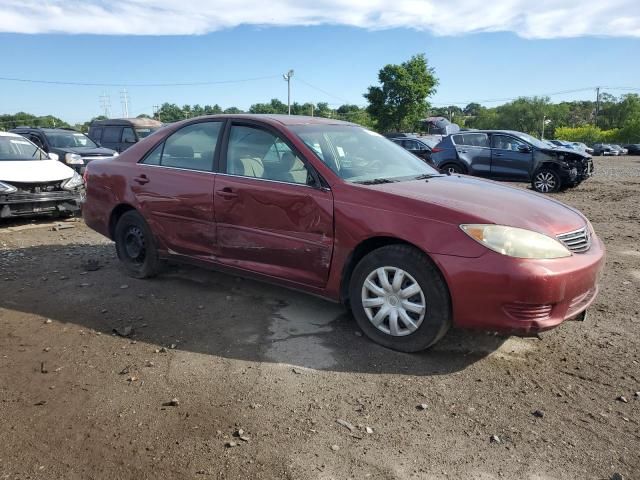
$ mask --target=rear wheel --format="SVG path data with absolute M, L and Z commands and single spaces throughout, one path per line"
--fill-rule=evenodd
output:
M 451 174 L 460 174 L 464 173 L 462 167 L 456 164 L 455 164 L 449 163 L 451 164 L 446 164 L 441 167 L 441 172 Z
M 557 172 L 549 168 L 543 168 L 535 174 L 532 182 L 532 186 L 535 191 L 542 193 L 551 193 L 559 191 L 562 185 L 561 179 Z
M 373 251 L 364 257 L 355 268 L 350 283 L 350 305 L 357 323 L 369 338 L 385 347 L 404 352 L 416 352 L 426 349 L 440 340 L 451 326 L 452 318 L 448 289 L 438 270 L 428 257 L 413 247 L 402 245 L 390 245 Z
M 160 262 L 154 242 L 151 230 L 140 214 L 135 211 L 128 211 L 121 216 L 116 225 L 115 232 L 116 250 L 119 258 L 126 272 L 131 276 L 135 278 L 146 278 L 156 276 L 160 269 Z

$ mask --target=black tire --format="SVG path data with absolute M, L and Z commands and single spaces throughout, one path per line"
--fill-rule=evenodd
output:
M 135 211 L 128 211 L 121 216 L 116 224 L 115 233 L 116 251 L 121 264 L 128 275 L 135 278 L 149 278 L 158 274 L 160 270 L 161 264 L 157 251 L 152 233 L 148 225 L 139 213 Z
M 451 163 L 447 163 L 440 168 L 441 173 L 458 174 L 464 174 L 465 172 L 461 166 L 457 164 Z
M 543 167 L 534 174 L 531 184 L 534 190 L 540 193 L 551 193 L 558 192 L 562 187 L 562 182 L 558 173 L 554 170 L 547 167 Z
M 375 250 L 366 255 L 355 267 L 349 284 L 350 307 L 358 325 L 370 339 L 388 348 L 408 353 L 422 351 L 439 341 L 452 325 L 451 305 L 449 291 L 440 272 L 432 261 L 424 254 L 411 246 L 403 245 L 389 245 Z M 384 322 L 378 327 L 374 325 L 363 305 L 363 294 L 365 281 L 381 267 L 385 267 L 402 270 L 412 278 L 405 277 L 405 281 L 417 283 L 422 291 L 416 296 L 421 297 L 424 304 L 424 316 L 416 330 L 402 336 L 394 335 L 382 329 L 388 329 Z M 405 297 L 408 302 L 414 300 L 415 296 Z M 404 302 L 399 295 L 394 302 Z M 369 315 L 375 310 L 369 308 Z M 419 315 L 412 312 L 411 315 Z

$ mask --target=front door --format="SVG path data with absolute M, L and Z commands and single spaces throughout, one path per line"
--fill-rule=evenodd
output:
M 143 214 L 155 235 L 164 243 L 171 253 L 205 258 L 210 259 L 214 253 L 216 238 L 213 208 L 213 194 L 215 183 L 215 175 L 213 171 L 213 161 L 223 122 L 214 122 L 208 121 L 188 125 L 176 131 L 146 156 L 141 163 L 137 164 L 131 180 L 132 188 Z
M 229 130 L 226 154 L 221 157 L 221 174 L 217 176 L 215 188 L 215 217 L 217 228 L 218 255 L 222 263 L 303 284 L 320 287 L 325 285 L 328 277 L 333 247 L 333 198 L 331 192 L 316 185 L 317 179 L 308 166 L 283 138 L 274 132 L 254 125 L 234 123 Z
M 500 134 L 493 134 L 491 140 L 491 176 L 496 179 L 529 181 L 530 177 L 530 172 L 533 156 L 531 147 L 523 141 L 512 136 Z

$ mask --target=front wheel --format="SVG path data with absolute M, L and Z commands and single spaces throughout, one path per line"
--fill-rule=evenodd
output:
M 532 182 L 532 188 L 536 191 L 542 193 L 551 193 L 559 191 L 561 187 L 561 180 L 559 175 L 554 170 L 547 168 L 543 168 L 536 173 Z
M 450 300 L 448 289 L 438 269 L 426 255 L 412 247 L 404 245 L 390 245 L 373 251 L 364 257 L 355 268 L 350 283 L 350 303 L 353 314 L 358 325 L 369 338 L 385 347 L 404 352 L 415 352 L 423 350 L 433 345 L 443 337 L 452 324 L 452 318 Z
M 117 223 L 115 231 L 115 238 L 117 254 L 127 274 L 135 278 L 148 278 L 157 275 L 160 269 L 160 263 L 151 230 L 145 221 L 139 213 L 135 211 L 128 211 L 121 216 Z

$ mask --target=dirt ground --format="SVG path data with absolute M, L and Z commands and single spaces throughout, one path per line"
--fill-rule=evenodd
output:
M 69 228 L 53 230 L 54 220 L 6 222 L 0 229 L 0 479 L 196 478 L 317 479 L 579 479 L 640 478 L 640 315 L 640 157 L 595 158 L 597 174 L 578 188 L 553 196 L 584 211 L 607 246 L 608 255 L 599 296 L 584 323 L 568 322 L 536 339 L 505 338 L 483 333 L 452 331 L 432 351 L 410 355 L 386 350 L 363 337 L 351 317 L 339 306 L 285 289 L 189 267 L 174 266 L 156 280 L 142 281 L 128 278 L 119 270 L 113 245 L 77 221 L 62 223 Z

